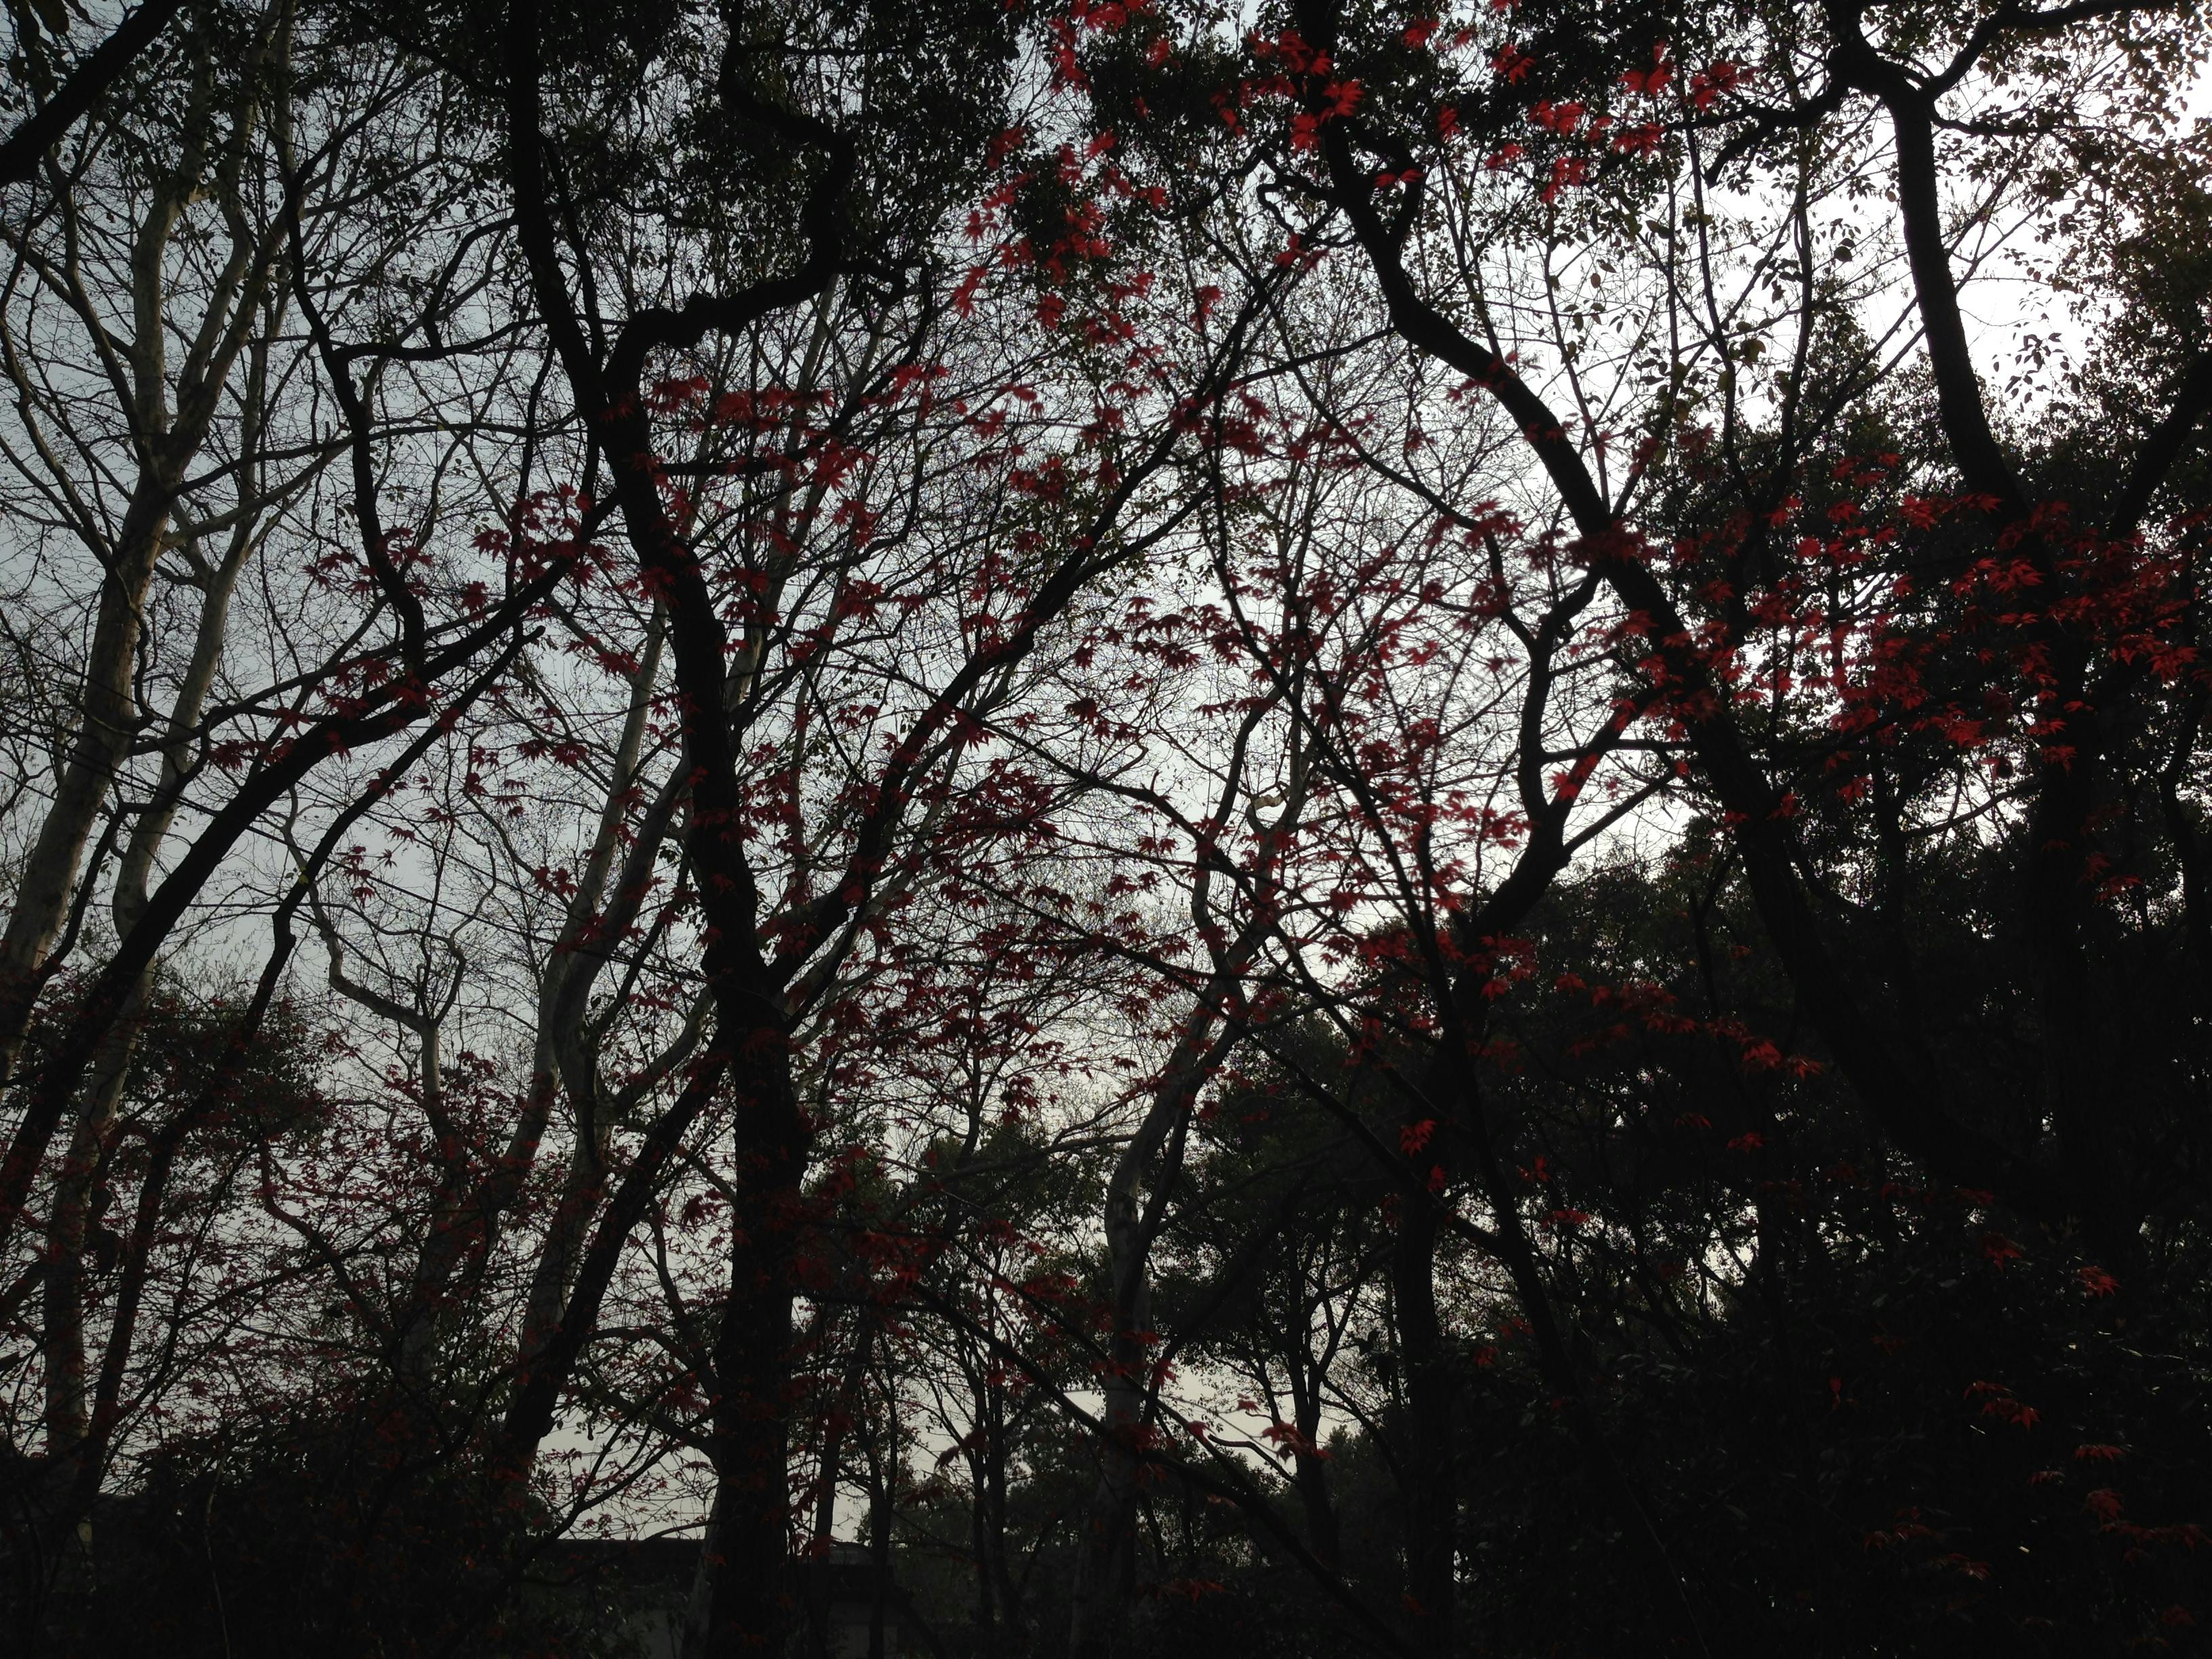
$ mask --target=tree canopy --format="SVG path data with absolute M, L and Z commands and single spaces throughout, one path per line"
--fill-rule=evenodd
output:
M 2204 776 L 2212 535 L 2212 21 L 2197 0 L 9 0 L 0 200 L 0 1629 L 25 1654 L 1123 1656 L 2196 1653 L 2212 1613 L 2212 793 Z

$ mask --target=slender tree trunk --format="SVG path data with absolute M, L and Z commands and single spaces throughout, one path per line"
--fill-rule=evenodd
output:
M 1294 1368 L 1291 1378 L 1294 1419 L 1302 1441 L 1294 1449 L 1293 1484 L 1305 1516 L 1310 1545 L 1316 1558 L 1334 1571 L 1340 1565 L 1340 1541 L 1336 1514 L 1330 1493 L 1328 1462 L 1321 1453 L 1321 1378 L 1318 1373 L 1309 1377 Z
M 987 1383 L 984 1495 L 986 1498 L 984 1544 L 999 1624 L 993 1632 L 995 1648 L 1020 1651 L 1027 1646 L 1027 1632 L 1020 1596 L 1011 1570 L 1006 1541 L 1007 1507 L 1006 1464 L 1007 1459 L 1004 1389 L 996 1383 Z
M 983 1659 L 994 1659 L 1000 1649 L 1000 1632 L 996 1608 L 996 1570 L 992 1558 L 990 1501 L 985 1473 L 986 1455 L 971 1459 L 970 1540 L 975 1577 L 975 1650 Z
M 121 1098 L 132 1050 L 133 1008 L 125 1010 L 105 1042 L 57 1182 L 45 1246 L 41 1343 L 46 1438 L 48 1457 L 58 1466 L 77 1456 L 86 1442 L 85 1256 L 97 1172 L 111 1124 Z
M 872 1509 L 870 1524 L 871 1599 L 868 1638 L 868 1659 L 886 1659 L 886 1618 L 892 1568 L 890 1545 L 893 1518 L 889 1472 L 883 1467 L 887 1460 L 870 1455 Z M 896 1423 L 895 1416 L 890 1423 L 890 1450 L 896 1452 Z
M 1439 1225 L 1431 1206 L 1407 1205 L 1392 1255 L 1390 1273 L 1405 1382 L 1407 1443 L 1402 1463 L 1407 1479 L 1406 1563 L 1407 1607 L 1419 1650 L 1442 1659 L 1454 1651 L 1456 1600 L 1457 1491 L 1453 1427 L 1457 1384 L 1445 1346 L 1433 1285 Z
M 517 1358 L 518 1370 L 526 1373 L 544 1352 L 565 1319 L 579 1262 L 605 1194 L 605 1159 L 608 1149 L 604 1130 L 586 1115 L 580 1115 L 576 1138 L 532 1274 Z M 550 1077 L 541 1073 L 532 1085 L 550 1095 L 553 1086 Z
M 811 1127 L 798 1103 L 790 1069 L 788 1034 L 779 1024 L 760 1026 L 732 1043 L 738 1087 L 733 1183 L 741 1200 L 732 1213 L 731 1286 L 714 1346 L 710 1449 L 716 1475 L 718 1527 L 712 1584 L 698 1659 L 733 1659 L 780 1650 L 792 1601 L 789 1569 L 788 1410 L 795 1253 L 804 1206 L 802 1183 L 811 1147 Z
M 1098 1444 L 1099 1470 L 1079 1547 L 1072 1595 L 1069 1650 L 1074 1659 L 1098 1659 L 1112 1651 L 1127 1614 L 1122 1588 L 1132 1576 L 1139 1464 L 1137 1451 L 1146 1392 L 1141 1382 L 1149 1358 L 1134 1334 L 1149 1315 L 1149 1285 L 1135 1249 L 1138 1230 L 1133 1191 L 1122 1190 L 1109 1197 L 1107 1220 L 1109 1260 L 1125 1286 L 1116 1297 L 1116 1321 L 1110 1341 Z
M 837 1391 L 823 1419 L 812 1535 L 813 1548 L 806 1566 L 806 1602 L 808 1651 L 812 1659 L 828 1659 L 830 1572 L 838 1488 L 842 1479 L 846 1435 L 857 1408 L 874 1349 L 875 1327 L 872 1313 L 864 1309 L 858 1317 L 855 1335 Z
M 148 592 L 186 470 L 206 441 L 228 376 L 253 335 L 248 322 L 265 291 L 277 238 L 267 227 L 257 228 L 226 199 L 233 240 L 178 377 L 178 404 L 172 411 L 167 344 L 172 326 L 166 260 L 183 208 L 205 187 L 215 119 L 213 70 L 202 46 L 192 88 L 184 148 L 173 173 L 155 181 L 145 215 L 134 230 L 131 251 L 131 428 L 138 461 L 137 476 L 112 547 L 94 550 L 104 568 L 70 749 L 47 813 L 26 860 L 0 946 L 0 1089 L 5 1089 L 19 1060 L 46 963 L 77 890 L 86 847 L 140 721 L 136 690 Z M 235 190 L 233 167 L 260 120 L 260 108 L 251 101 L 233 111 L 217 173 L 219 191 Z M 258 64 L 275 40 L 278 9 L 273 9 L 250 50 Z M 228 599 L 210 594 L 208 609 L 219 615 Z
M 1192 1018 L 1141 1124 L 1118 1163 L 1109 1186 L 1103 1215 L 1114 1319 L 1107 1347 L 1096 1486 L 1080 1533 L 1071 1601 L 1069 1650 L 1074 1659 L 1097 1659 L 1112 1650 L 1126 1616 L 1126 1587 L 1132 1579 L 1140 1438 L 1148 1398 L 1151 1358 L 1144 1336 L 1151 1324 L 1149 1253 L 1152 1233 L 1138 1202 L 1149 1170 L 1172 1138 L 1176 1151 L 1200 1081 L 1219 1054 L 1204 1047 L 1211 1018 L 1202 1009 Z
M 663 612 L 655 605 L 594 836 L 540 981 L 531 1086 L 524 1108 L 498 1163 L 440 1209 L 418 1255 L 405 1328 L 410 1369 L 418 1369 L 442 1325 L 435 1314 L 472 1252 L 479 1265 L 488 1259 L 501 1221 L 524 1194 L 562 1085 L 574 1112 L 576 1138 L 544 1246 L 534 1266 L 526 1305 L 521 1352 L 533 1352 L 560 1321 L 577 1258 L 602 1194 L 608 1128 L 600 1101 L 597 1058 L 580 1031 L 582 1013 L 610 954 L 597 941 L 622 934 L 636 915 L 652 860 L 659 851 L 681 792 L 672 783 L 646 812 L 621 868 L 616 896 L 601 910 L 637 774 L 663 647 Z
M 1140 1124 L 1109 1180 L 1103 1215 L 1114 1320 L 1108 1346 L 1098 1450 L 1099 1473 L 1080 1532 L 1071 1601 L 1069 1650 L 1074 1659 L 1096 1659 L 1111 1650 L 1125 1615 L 1127 1589 L 1132 1580 L 1140 1442 L 1151 1389 L 1149 1254 L 1166 1193 L 1181 1165 L 1183 1139 L 1200 1088 L 1233 1047 L 1237 1033 L 1216 1017 L 1255 951 L 1263 924 L 1255 921 L 1224 953 L 1188 1018 Z M 1149 1182 L 1155 1194 L 1151 1215 L 1139 1207 L 1139 1195 Z M 1288 811 L 1270 837 L 1277 837 L 1295 814 Z
M 1316 1559 L 1332 1571 L 1340 1569 L 1341 1548 L 1340 1528 L 1330 1491 L 1327 1462 L 1302 1450 L 1297 1454 L 1294 1482 L 1306 1520 L 1310 1546 Z
M 4 933 L 0 933 L 0 1087 L 12 1076 L 21 1050 L 45 962 L 76 892 L 84 853 L 138 720 L 134 687 L 145 598 L 174 495 L 168 483 L 149 473 L 141 477 L 126 513 L 123 532 L 101 585 L 93 640 L 86 659 L 76 732 L 53 799 L 26 863 Z
M 46 1244 L 42 1345 L 47 1454 L 58 1462 L 78 1456 L 87 1440 L 84 1258 L 95 1198 L 95 1182 L 107 1151 L 136 1050 L 139 1015 L 150 988 L 150 972 L 126 999 L 98 1054 L 57 1183 Z M 235 583 L 254 547 L 253 517 L 247 509 L 252 487 L 249 477 L 240 484 L 241 515 L 221 562 L 207 572 L 191 656 L 168 715 L 160 774 L 153 798 L 137 817 L 118 871 L 110 910 L 118 935 L 128 933 L 145 909 L 151 878 L 192 767 L 192 738 L 221 662 Z M 271 302 L 269 331 L 253 344 L 241 446 L 250 454 L 258 447 L 268 345 L 283 307 Z

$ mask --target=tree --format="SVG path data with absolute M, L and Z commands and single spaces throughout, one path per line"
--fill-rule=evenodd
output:
M 2185 1650 L 2203 1607 L 2205 896 L 2200 624 L 2208 397 L 2202 16 L 2184 5 L 1633 5 L 1097 4 L 189 3 L 79 17 L 15 6 L 0 325 L 5 592 L 0 1338 L 13 1619 L 22 1645 L 605 1651 L 621 1614 L 547 1595 L 566 1539 L 693 1538 L 684 1650 L 835 1651 L 863 1537 L 866 1636 L 1001 1658 L 1245 1647 L 1280 1654 Z

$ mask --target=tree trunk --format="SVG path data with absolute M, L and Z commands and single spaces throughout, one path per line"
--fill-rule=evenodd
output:
M 42 1342 L 48 1455 L 58 1462 L 77 1458 L 85 1445 L 88 1426 L 85 1401 L 84 1257 L 96 1196 L 94 1188 L 136 1051 L 137 1018 L 151 985 L 149 973 L 125 1001 L 101 1045 L 57 1184 L 46 1245 Z M 152 799 L 138 816 L 118 869 L 109 908 L 118 936 L 127 933 L 145 908 L 152 875 L 193 765 L 191 734 L 198 726 L 221 661 L 235 583 L 255 543 L 249 514 L 234 531 L 222 562 L 207 572 L 191 656 L 168 715 L 159 779 Z M 246 398 L 242 445 L 250 453 L 259 441 L 258 392 L 266 375 L 267 337 L 255 341 L 249 371 L 253 389 Z M 240 482 L 242 514 L 252 486 Z
M 811 1127 L 799 1106 L 790 1071 L 788 1034 L 775 1025 L 759 1027 L 732 1043 L 738 1090 L 733 1182 L 740 1200 L 732 1211 L 730 1291 L 714 1346 L 710 1450 L 716 1475 L 716 1534 L 706 1617 L 698 1633 L 697 1659 L 738 1659 L 780 1651 L 790 1611 L 788 1452 L 789 1374 L 797 1231 L 804 1216 L 802 1183 L 811 1147 Z
M 4 934 L 0 934 L 0 1087 L 11 1077 L 21 1053 L 46 960 L 74 896 L 87 844 L 137 722 L 137 707 L 133 688 L 146 594 L 173 497 L 170 485 L 149 473 L 134 491 L 112 562 L 102 582 L 94 635 L 86 661 L 76 732 L 54 797 L 23 869 Z
M 1126 1616 L 1125 1586 L 1132 1572 L 1138 1475 L 1137 1438 L 1140 1431 L 1145 1391 L 1138 1381 L 1147 1361 L 1144 1351 L 1129 1333 L 1134 1327 L 1119 1320 L 1111 1344 L 1099 1443 L 1099 1473 L 1079 1540 L 1075 1578 L 1072 1592 L 1069 1650 L 1074 1659 L 1098 1659 L 1112 1651 Z M 1141 1287 L 1130 1303 L 1135 1318 L 1143 1318 L 1149 1308 L 1148 1292 Z
M 1391 1280 L 1406 1390 L 1406 1591 L 1415 1647 L 1440 1659 L 1453 1653 L 1455 1615 L 1457 1499 L 1453 1424 L 1456 1383 L 1445 1347 L 1435 1295 L 1433 1272 L 1439 1227 L 1432 1206 L 1407 1205 L 1391 1258 Z
M 1131 1577 L 1139 1460 L 1150 1357 L 1140 1335 L 1150 1325 L 1149 1241 L 1137 1200 L 1145 1173 L 1172 1127 L 1180 1127 L 1196 1091 L 1194 1067 L 1176 1066 L 1117 1166 L 1109 1188 L 1104 1218 L 1114 1316 L 1103 1384 L 1104 1398 L 1098 1442 L 1099 1472 L 1080 1534 L 1071 1603 L 1069 1650 L 1074 1659 L 1097 1659 L 1111 1651 L 1127 1613 L 1122 1587 Z
M 135 685 L 149 586 L 185 471 L 206 441 L 226 382 L 252 335 L 244 320 L 266 289 L 277 232 L 254 226 L 229 203 L 233 238 L 177 378 L 178 406 L 172 411 L 167 344 L 172 326 L 165 261 L 184 208 L 203 191 L 211 155 L 213 76 L 201 46 L 185 144 L 173 173 L 157 181 L 131 243 L 133 332 L 127 356 L 131 377 L 130 422 L 138 472 L 112 547 L 93 550 L 105 568 L 78 705 L 76 730 L 51 805 L 24 864 L 0 947 L 0 1090 L 6 1086 L 18 1062 L 46 960 L 77 890 L 86 846 L 140 720 Z M 231 112 L 228 151 L 234 155 L 259 122 L 259 107 L 250 100 Z M 275 40 L 273 10 L 249 51 L 258 63 Z M 220 618 L 228 595 L 210 592 L 204 612 Z M 198 702 L 189 676 L 179 702 Z M 155 839 L 166 831 L 166 811 L 150 827 Z
M 1324 1377 L 1318 1370 L 1309 1376 L 1294 1356 L 1291 1379 L 1294 1420 L 1301 1441 L 1294 1447 L 1293 1484 L 1305 1516 L 1310 1546 L 1316 1559 L 1334 1571 L 1340 1566 L 1340 1537 L 1329 1487 L 1328 1463 L 1321 1449 L 1321 1391 Z

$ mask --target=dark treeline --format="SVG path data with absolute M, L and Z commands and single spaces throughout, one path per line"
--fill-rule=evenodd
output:
M 835 1656 L 2191 1654 L 2212 1616 L 2212 795 L 2203 777 L 2212 500 L 2212 133 L 2197 118 L 2212 36 L 2195 0 L 1475 0 L 1468 4 L 574 0 L 11 0 L 0 155 L 0 1640 L 25 1655 Z

